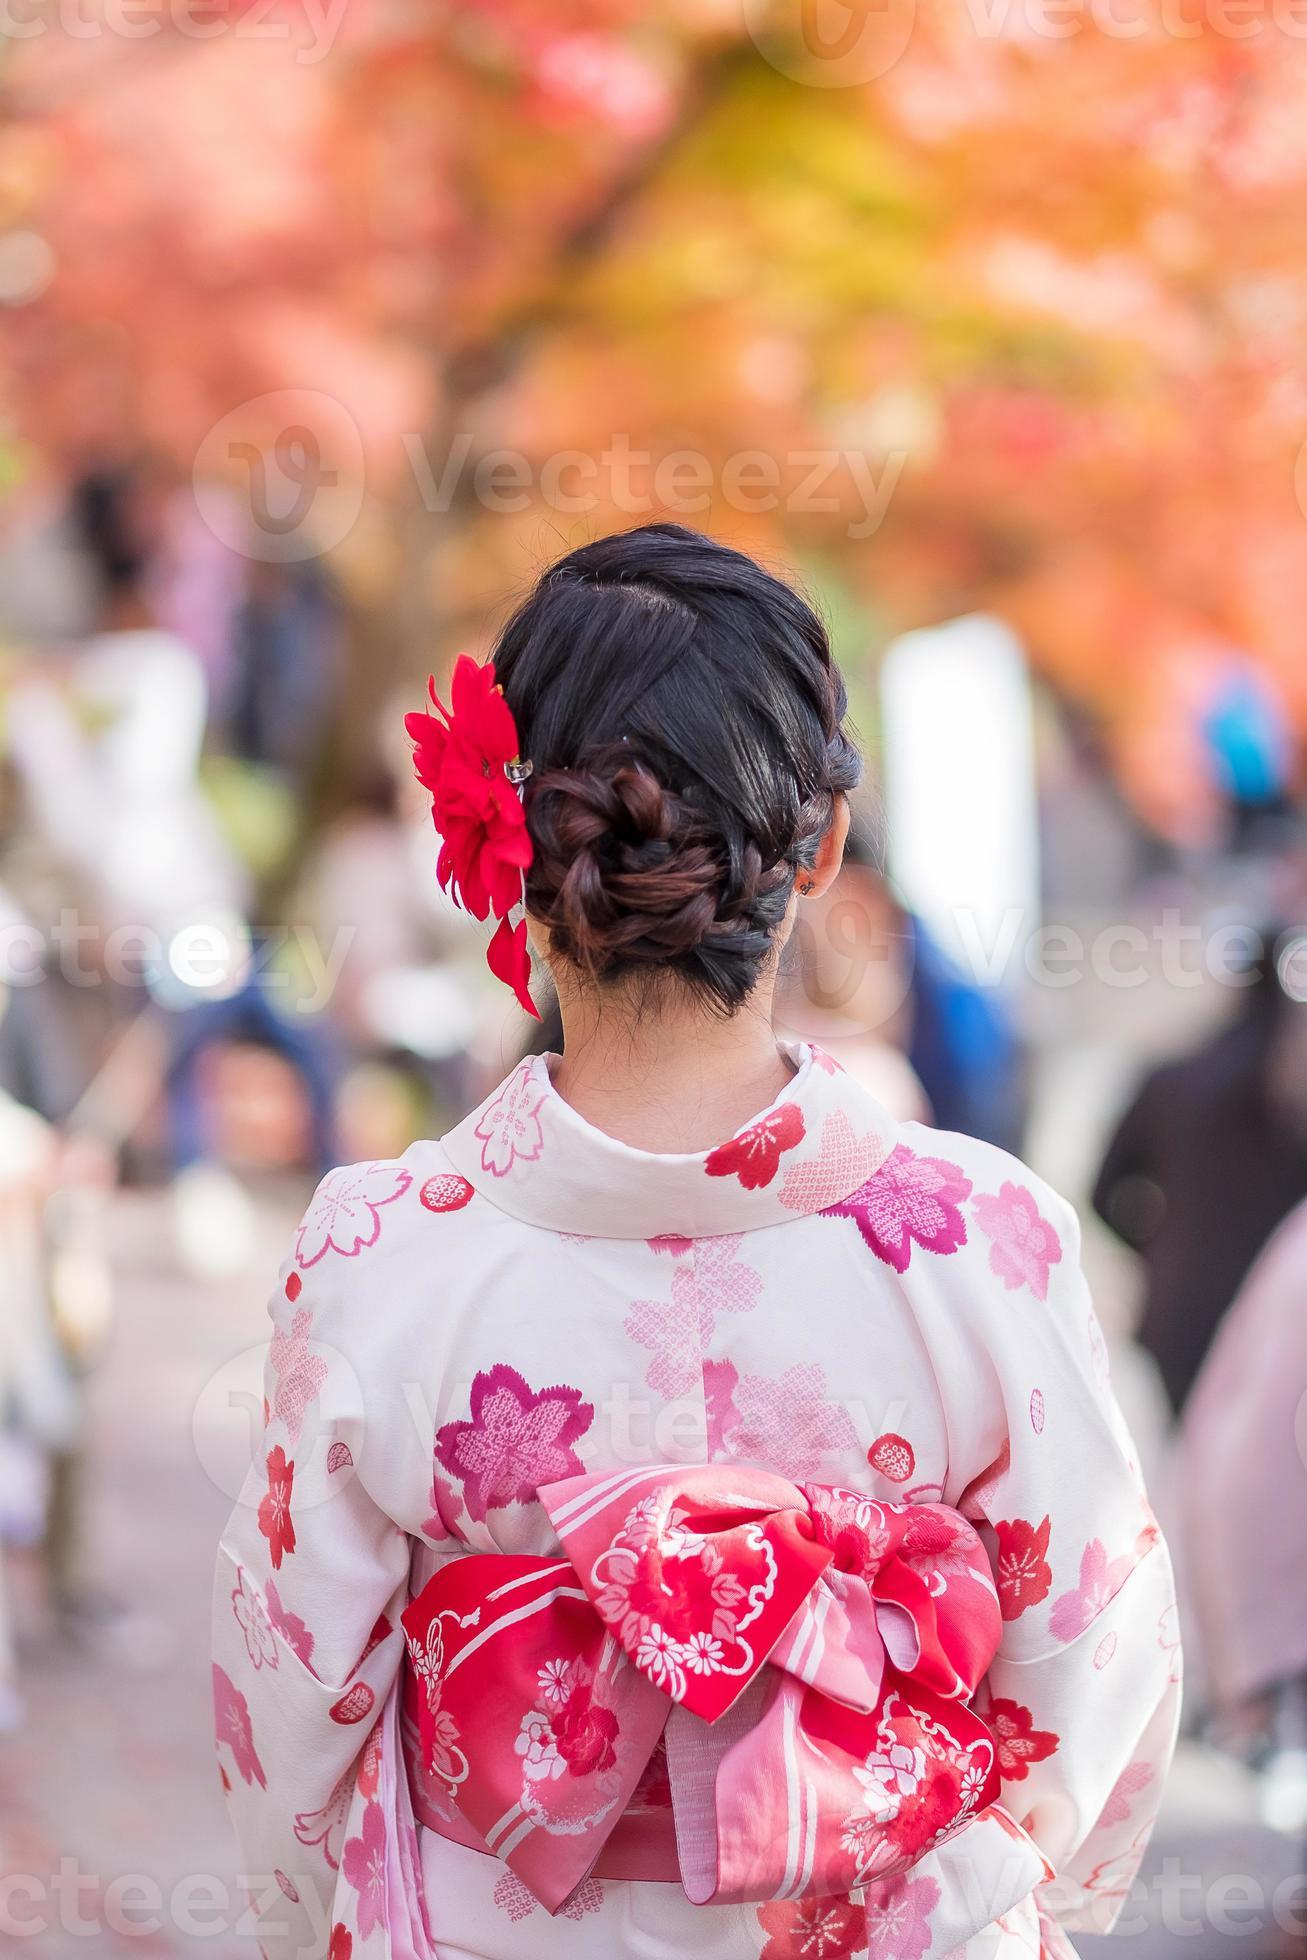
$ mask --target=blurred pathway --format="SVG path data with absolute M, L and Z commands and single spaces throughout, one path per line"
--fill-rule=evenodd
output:
M 8 1895 L 9 1923 L 0 1920 L 0 1951 L 28 1923 L 30 1934 L 12 1949 L 42 1956 L 197 1955 L 246 1960 L 258 1950 L 229 1929 L 234 1862 L 212 1750 L 208 1647 L 209 1593 L 216 1538 L 231 1505 L 199 1463 L 192 1418 L 206 1384 L 230 1357 L 264 1338 L 264 1279 L 275 1271 L 293 1221 L 290 1209 L 259 1213 L 257 1268 L 219 1283 L 181 1276 L 176 1267 L 166 1198 L 134 1192 L 117 1197 L 110 1222 L 118 1298 L 112 1347 L 92 1386 L 89 1579 L 125 1609 L 122 1620 L 75 1647 L 54 1637 L 20 1576 L 20 1684 L 28 1704 L 28 1722 L 16 1737 L 0 1740 L 0 1875 L 29 1874 L 31 1883 Z M 215 1390 L 226 1404 L 226 1379 Z

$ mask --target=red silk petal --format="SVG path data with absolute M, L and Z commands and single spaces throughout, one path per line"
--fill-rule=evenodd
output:
M 534 1018 L 539 1019 L 540 1015 L 531 997 L 528 986 L 530 970 L 526 923 L 524 918 L 513 928 L 505 916 L 500 922 L 487 950 L 487 964 L 493 975 L 512 989 L 523 1009 Z
M 507 763 L 518 757 L 520 744 L 512 712 L 496 680 L 492 662 L 483 665 L 460 653 L 451 676 L 449 710 L 440 702 L 433 679 L 428 685 L 433 711 L 405 716 L 405 727 L 414 746 L 414 771 L 431 798 L 433 822 L 442 840 L 437 866 L 437 883 L 476 918 L 507 915 L 521 895 L 523 877 L 532 862 L 533 850 L 521 796 L 504 772 Z M 494 956 L 503 977 L 528 1007 L 526 944 L 509 935 L 512 945 L 499 942 Z
M 467 742 L 469 750 L 499 766 L 514 759 L 518 752 L 518 739 L 514 720 L 505 698 L 496 681 L 493 663 L 480 664 L 464 652 L 458 656 L 451 681 L 451 721 L 456 737 Z

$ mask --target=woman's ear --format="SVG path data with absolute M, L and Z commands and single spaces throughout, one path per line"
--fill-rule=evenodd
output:
M 801 896 L 819 896 L 831 886 L 840 870 L 850 827 L 850 807 L 847 797 L 840 793 L 835 800 L 831 823 L 821 840 L 811 869 L 802 874 L 798 882 L 798 888 Z

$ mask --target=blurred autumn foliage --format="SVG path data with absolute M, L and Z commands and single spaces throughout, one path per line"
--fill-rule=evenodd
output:
M 691 454 L 685 516 L 818 575 L 867 648 L 893 629 L 974 607 L 996 608 L 1019 627 L 1040 666 L 1114 729 L 1125 764 L 1206 662 L 1233 642 L 1270 667 L 1307 720 L 1307 530 L 1294 473 L 1307 426 L 1307 47 L 1267 13 L 1188 0 L 1143 0 L 1113 16 L 1021 0 L 895 0 L 855 15 L 881 42 L 870 81 L 832 88 L 804 69 L 802 9 L 728 0 L 348 0 L 334 21 L 301 4 L 140 0 L 132 36 L 83 3 L 99 33 L 49 30 L 9 41 L 0 72 L 0 276 L 6 415 L 22 470 L 63 467 L 97 445 L 143 441 L 187 472 L 205 431 L 237 404 L 279 388 L 314 388 L 343 403 L 363 433 L 369 494 L 336 559 L 359 602 L 389 617 L 410 663 L 483 634 L 487 609 L 559 544 L 641 514 L 608 470 L 564 465 L 551 497 L 540 472 L 558 452 Z M 529 460 L 521 509 L 489 508 L 472 486 L 476 459 L 505 445 Z M 782 458 L 781 495 L 723 495 L 739 457 Z M 451 453 L 469 458 L 443 508 L 423 507 L 414 455 L 438 478 Z M 813 453 L 834 459 L 816 494 L 796 494 Z M 859 482 L 885 495 L 870 526 Z

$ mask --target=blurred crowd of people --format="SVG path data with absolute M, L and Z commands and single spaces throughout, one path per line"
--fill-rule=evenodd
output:
M 345 622 L 338 594 L 320 563 L 270 564 L 227 548 L 198 520 L 190 489 L 139 463 L 89 468 L 44 505 L 14 513 L 0 545 L 0 1477 L 0 1732 L 22 1709 L 3 1580 L 5 1547 L 39 1566 L 45 1605 L 72 1638 L 101 1627 L 115 1605 L 90 1589 L 80 1527 L 85 1382 L 109 1333 L 113 1285 L 100 1228 L 117 1182 L 165 1183 L 177 1257 L 200 1273 L 239 1269 L 253 1238 L 248 1174 L 299 1179 L 349 1157 L 384 1154 L 460 1111 L 498 1068 L 499 1013 L 475 935 L 429 877 L 429 812 L 410 781 L 400 702 L 369 700 L 376 727 L 366 766 L 337 779 L 330 765 L 340 718 Z
M 102 1251 L 101 1220 L 121 1179 L 166 1185 L 177 1258 L 206 1273 L 239 1265 L 250 1242 L 250 1178 L 300 1180 L 344 1159 L 389 1154 L 472 1106 L 526 1044 L 558 1046 L 556 1011 L 531 1029 L 485 977 L 479 935 L 435 887 L 428 810 L 410 778 L 399 688 L 364 671 L 331 575 L 319 562 L 271 563 L 231 550 L 200 521 L 190 487 L 140 463 L 98 465 L 13 518 L 0 542 L 0 1545 L 0 1730 L 21 1720 L 20 1676 L 5 1599 L 6 1550 L 70 1639 L 102 1625 L 116 1606 L 91 1590 L 80 1528 L 87 1382 L 111 1328 L 113 1278 Z M 1092 1204 L 1143 1267 L 1140 1329 L 1175 1425 L 1173 1499 L 1202 1671 L 1191 1719 L 1219 1719 L 1224 1739 L 1273 1763 L 1281 1812 L 1307 1826 L 1307 1372 L 1307 953 L 1299 756 L 1284 716 L 1243 669 L 1233 669 L 1200 730 L 1229 819 L 1217 857 L 1225 896 L 1265 928 L 1262 947 L 1193 1052 L 1168 1056 L 1136 1086 L 1102 1159 Z M 778 998 L 785 1031 L 820 1041 L 896 1110 L 1021 1149 L 1031 1102 L 1031 1046 L 1020 997 L 967 975 L 890 885 L 870 816 L 861 812 L 844 872 L 791 943 Z M 1188 893 L 1210 903 L 1212 866 L 1177 863 L 1128 816 L 1101 755 L 1068 715 L 1060 787 L 1085 871 L 1087 796 L 1127 840 L 1100 902 L 1137 907 L 1150 879 L 1191 880 Z M 371 717 L 367 738 L 341 745 L 341 713 Z

